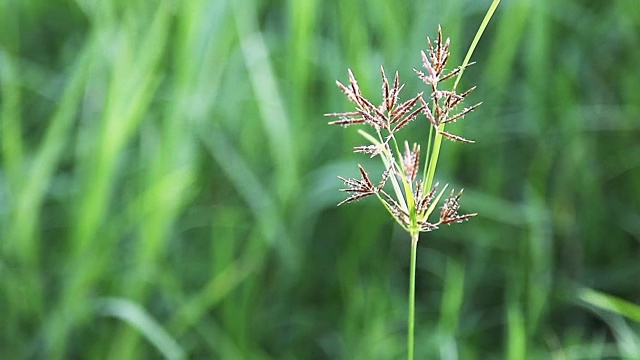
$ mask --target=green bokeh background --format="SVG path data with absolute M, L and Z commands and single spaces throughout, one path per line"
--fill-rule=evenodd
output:
M 405 95 L 426 90 L 410 69 L 420 66 L 420 53 L 440 23 L 452 42 L 451 67 L 460 63 L 491 1 L 290 0 L 76 1 L 2 0 L 0 8 L 0 352 L 5 359 L 400 359 L 405 357 L 409 240 L 373 198 L 336 208 L 344 196 L 338 176 L 356 176 L 358 162 L 375 172 L 377 162 L 350 151 L 363 141 L 354 128 L 329 127 L 323 113 L 352 109 L 334 82 L 347 80 L 347 68 L 353 69 L 365 94 L 377 102 L 380 92 L 379 66 L 399 71 Z M 435 180 L 464 188 L 463 211 L 480 213 L 473 221 L 422 235 L 418 252 L 416 354 L 418 359 L 563 359 L 640 358 L 640 316 L 634 304 L 640 303 L 640 13 L 637 0 L 503 0 L 462 79 L 462 87 L 479 86 L 469 101 L 485 104 L 454 127 L 457 134 L 477 140 L 473 146 L 445 142 Z M 412 124 L 412 135 L 426 132 L 426 120 Z

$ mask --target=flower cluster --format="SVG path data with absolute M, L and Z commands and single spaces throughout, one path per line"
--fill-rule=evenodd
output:
M 433 130 L 429 134 L 435 139 L 443 137 L 449 140 L 467 143 L 474 142 L 444 130 L 445 125 L 457 121 L 478 107 L 481 103 L 455 111 L 475 87 L 461 93 L 457 93 L 455 87 L 451 90 L 439 90 L 441 83 L 459 74 L 462 68 L 458 67 L 446 73 L 446 64 L 449 58 L 449 38 L 443 41 L 440 27 L 437 39 L 433 42 L 428 38 L 428 53 L 422 52 L 422 61 L 427 73 L 414 69 L 419 78 L 430 87 L 430 95 L 426 100 L 421 92 L 405 101 L 400 101 L 400 93 L 403 88 L 396 71 L 392 84 L 388 79 L 383 68 L 380 68 L 382 77 L 382 103 L 376 106 L 363 95 L 351 70 L 347 71 L 350 79 L 347 86 L 336 80 L 337 85 L 355 106 L 355 111 L 325 114 L 339 119 L 328 123 L 342 126 L 367 125 L 373 129 L 374 135 L 364 131 L 359 131 L 371 144 L 355 147 L 354 152 L 365 153 L 373 157 L 380 156 L 385 166 L 380 183 L 375 185 L 363 167 L 359 165 L 361 179 L 340 178 L 346 186 L 342 191 L 350 193 L 349 197 L 338 204 L 349 203 L 371 195 L 376 195 L 396 221 L 409 232 L 436 230 L 440 225 L 461 222 L 477 214 L 458 214 L 459 202 L 462 192 L 452 191 L 442 205 L 438 221 L 430 223 L 429 218 L 434 211 L 447 186 L 438 192 L 438 184 L 432 185 L 427 170 L 433 160 L 433 149 L 429 146 L 424 167 L 420 178 L 421 148 L 419 144 L 404 142 L 404 151 L 400 151 L 400 146 L 396 133 L 422 114 L 427 118 Z M 387 183 L 391 183 L 392 191 L 384 190 Z

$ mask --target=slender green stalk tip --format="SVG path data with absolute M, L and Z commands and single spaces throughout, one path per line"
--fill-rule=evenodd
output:
M 443 138 L 454 142 L 471 143 L 475 141 L 445 131 L 445 126 L 463 118 L 478 107 L 480 103 L 460 109 L 465 99 L 476 87 L 457 93 L 457 87 L 465 68 L 468 64 L 475 48 L 499 2 L 495 0 L 492 4 L 471 45 L 462 65 L 450 71 L 445 71 L 450 55 L 450 38 L 444 38 L 440 26 L 437 37 L 433 41 L 428 37 L 428 51 L 421 51 L 423 71 L 414 69 L 415 73 L 427 85 L 431 95 L 426 97 L 421 92 L 401 102 L 400 93 L 403 88 L 396 71 L 392 81 L 387 78 L 384 68 L 380 68 L 382 80 L 382 103 L 376 106 L 364 96 L 352 71 L 348 70 L 349 83 L 336 82 L 340 89 L 355 106 L 353 111 L 325 114 L 338 119 L 328 123 L 345 127 L 357 125 L 369 126 L 373 132 L 358 131 L 370 143 L 354 147 L 354 152 L 367 154 L 381 159 L 385 169 L 379 182 L 374 183 L 365 168 L 358 164 L 360 178 L 338 177 L 346 186 L 340 190 L 350 194 L 340 205 L 356 201 L 374 194 L 392 217 L 411 236 L 411 248 L 409 286 L 408 332 L 407 343 L 409 360 L 414 359 L 415 319 L 415 293 L 417 248 L 420 232 L 427 232 L 438 229 L 442 225 L 462 222 L 476 216 L 476 213 L 458 214 L 462 190 L 456 193 L 453 189 L 441 204 L 437 222 L 430 219 L 447 188 L 446 184 L 438 191 L 438 184 L 433 184 Z M 419 118 L 426 120 L 429 125 L 426 151 L 424 161 L 425 165 L 421 167 L 421 145 L 400 140 L 399 133 L 406 125 Z M 449 91 L 442 88 L 444 81 L 456 77 L 455 82 Z M 390 183 L 390 190 L 385 186 Z

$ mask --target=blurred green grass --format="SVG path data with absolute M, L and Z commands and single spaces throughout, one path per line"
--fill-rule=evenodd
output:
M 349 109 L 335 83 L 352 67 L 367 94 L 379 92 L 379 65 L 398 71 L 408 93 L 422 86 L 410 70 L 420 64 L 419 52 L 440 23 L 452 39 L 453 63 L 459 63 L 490 1 L 292 1 L 30 1 L 8 0 L 0 3 L 0 330 L 0 353 L 7 358 L 25 358 L 392 359 L 404 357 L 408 240 L 379 207 L 367 201 L 336 208 L 342 197 L 336 176 L 356 173 L 356 163 L 369 160 L 349 153 L 360 135 L 327 126 L 323 113 Z M 485 102 L 457 131 L 478 141 L 471 147 L 445 143 L 436 178 L 465 189 L 465 209 L 481 214 L 471 222 L 423 236 L 418 255 L 417 358 L 457 359 L 527 358 L 557 359 L 639 358 L 640 328 L 632 319 L 633 305 L 603 306 L 610 293 L 613 304 L 640 303 L 640 147 L 640 71 L 640 13 L 635 2 L 503 0 L 463 79 L 463 86 L 479 85 L 472 99 Z M 579 297 L 584 288 L 598 289 L 599 297 Z

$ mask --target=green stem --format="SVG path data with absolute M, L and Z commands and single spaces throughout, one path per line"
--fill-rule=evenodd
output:
M 431 153 L 431 157 L 429 161 L 427 176 L 425 180 L 426 186 L 424 191 L 428 191 L 432 187 L 438 160 L 441 146 L 442 139 L 442 135 L 438 132 L 435 137 L 433 149 Z M 438 131 L 444 130 L 444 125 L 439 125 Z
M 414 344 L 415 322 L 415 287 L 416 269 L 417 247 L 419 236 L 419 231 L 411 231 L 411 249 L 410 272 L 409 295 L 408 325 L 408 337 L 407 341 L 408 347 L 408 360 L 414 360 Z
M 469 63 L 472 55 L 489 22 L 500 2 L 500 0 L 493 0 L 480 26 L 477 31 L 464 59 L 462 64 L 461 69 L 456 78 L 453 88 L 455 91 L 459 82 L 466 67 Z

